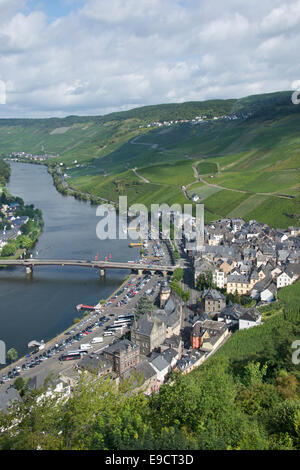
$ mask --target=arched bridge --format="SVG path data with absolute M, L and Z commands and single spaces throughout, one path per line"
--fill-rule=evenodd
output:
M 164 274 L 173 273 L 177 266 L 171 265 L 161 265 L 145 264 L 125 262 L 98 261 L 88 260 L 42 260 L 29 258 L 31 259 L 17 260 L 6 260 L 0 261 L 0 265 L 4 267 L 9 266 L 22 266 L 26 268 L 26 273 L 31 274 L 35 266 L 71 266 L 95 268 L 100 270 L 100 275 L 104 277 L 106 269 L 123 269 L 137 271 L 139 275 L 145 271 L 156 272 L 160 272 Z

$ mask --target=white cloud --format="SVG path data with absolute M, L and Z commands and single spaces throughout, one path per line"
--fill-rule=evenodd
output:
M 19 9 L 24 8 L 26 4 L 26 0 L 0 0 L 0 13 L 1 11 L 0 20 L 0 24 L 4 23 L 14 15 Z
M 298 0 L 297 1 L 288 3 L 284 3 L 280 6 L 274 9 L 264 18 L 262 22 L 262 26 L 266 31 L 273 32 L 286 31 L 300 25 L 300 1 Z
M 239 36 L 245 35 L 249 30 L 250 26 L 248 20 L 243 16 L 238 13 L 236 13 L 228 18 L 222 19 L 218 19 L 207 24 L 201 31 L 199 35 L 200 39 L 206 42 L 217 41 L 222 41 L 235 38 Z
M 0 105 L 0 116 L 36 116 L 77 114 L 101 114 L 109 111 L 156 103 L 217 98 L 239 97 L 254 93 L 288 89 L 293 81 L 300 79 L 300 66 L 297 58 L 300 41 L 300 1 L 254 0 L 250 4 L 236 0 L 201 0 L 86 0 L 82 7 L 51 22 L 41 10 L 31 11 L 25 8 L 26 0 L 0 0 L 0 79 L 8 83 L 6 105 Z
M 40 12 L 34 12 L 26 16 L 21 13 L 18 13 L 12 18 L 10 22 L 3 25 L 1 29 L 1 37 L 5 38 L 4 43 L 5 46 L 4 51 L 1 50 L 1 41 L 0 44 L 0 52 L 6 53 L 6 54 L 33 48 L 34 47 L 39 47 L 42 41 L 42 37 L 45 29 L 46 19 L 44 14 Z

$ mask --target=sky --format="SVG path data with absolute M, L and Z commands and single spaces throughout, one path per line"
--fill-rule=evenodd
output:
M 42 117 L 76 115 L 97 115 L 152 104 L 192 101 L 220 98 L 237 98 L 254 94 L 293 89 L 300 78 L 300 0 L 150 0 L 0 0 L 0 117 Z

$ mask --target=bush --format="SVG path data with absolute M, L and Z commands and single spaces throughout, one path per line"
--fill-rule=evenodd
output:
M 177 281 L 181 281 L 183 278 L 184 272 L 183 268 L 177 268 L 174 272 L 172 278 L 172 280 Z
M 185 291 L 178 283 L 177 281 L 172 281 L 170 284 L 170 286 L 171 290 L 177 294 L 184 302 L 188 302 L 190 298 L 190 293 L 189 291 Z
M 1 257 L 7 257 L 11 256 L 15 254 L 18 248 L 18 245 L 16 241 L 10 241 L 3 247 L 1 253 Z

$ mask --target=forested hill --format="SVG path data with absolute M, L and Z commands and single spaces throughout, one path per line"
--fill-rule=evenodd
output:
M 106 115 L 90 116 L 79 116 L 73 115 L 62 118 L 55 117 L 51 118 L 31 119 L 19 118 L 0 119 L 0 126 L 15 126 L 34 127 L 42 129 L 54 129 L 58 126 L 64 126 L 68 127 L 73 125 L 93 122 L 98 124 L 113 121 L 121 122 L 130 119 L 135 119 L 142 120 L 146 123 L 157 121 L 165 121 L 183 119 L 193 119 L 195 116 L 204 115 L 209 118 L 216 116 L 229 115 L 233 113 L 250 113 L 259 114 L 268 110 L 290 113 L 297 112 L 297 107 L 293 106 L 291 102 L 291 92 L 285 91 L 251 96 L 239 99 L 220 99 L 179 103 L 160 104 L 140 107 L 125 111 L 111 113 Z
M 225 116 L 236 116 L 254 120 L 261 118 L 266 119 L 299 114 L 300 108 L 291 103 L 291 92 L 276 92 L 237 99 L 197 101 L 180 103 L 161 104 L 141 107 L 125 111 L 112 113 L 102 116 L 68 116 L 64 118 L 55 117 L 42 119 L 0 119 L 0 154 L 7 156 L 11 152 L 24 152 L 40 154 L 50 153 L 57 154 L 67 162 L 74 158 L 84 161 L 102 157 L 117 149 L 133 137 L 145 132 L 150 132 L 148 126 L 154 122 L 172 122 L 182 120 L 191 120 L 198 116 L 203 116 L 205 120 Z
M 191 119 L 199 115 L 204 115 L 211 117 L 218 115 L 230 114 L 238 100 L 233 99 L 223 100 L 196 101 L 192 102 L 163 104 L 145 106 L 125 111 L 111 113 L 103 116 L 68 116 L 64 118 L 26 119 L 0 119 L 0 126 L 18 126 L 33 127 L 31 126 L 53 129 L 58 126 L 71 126 L 75 124 L 88 122 L 101 123 L 113 121 L 119 122 L 129 119 L 137 119 L 142 120 L 146 123 L 154 121 L 158 121 L 182 119 Z

